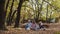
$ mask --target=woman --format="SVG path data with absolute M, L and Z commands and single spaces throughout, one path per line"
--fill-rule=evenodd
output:
M 31 27 L 32 30 L 38 30 L 39 26 L 35 21 L 33 21 Z
M 28 22 L 25 27 L 26 30 L 30 30 L 32 24 L 31 20 L 28 20 Z
M 39 28 L 45 30 L 44 26 L 43 25 L 42 21 L 40 21 L 39 24 Z

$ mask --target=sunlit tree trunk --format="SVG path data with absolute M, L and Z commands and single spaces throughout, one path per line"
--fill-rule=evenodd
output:
M 12 0 L 12 4 L 10 10 L 8 17 L 7 25 L 11 25 L 12 20 L 11 19 L 12 10 L 14 2 L 14 0 Z
M 6 0 L 7 2 L 5 8 L 6 13 L 7 11 L 8 5 L 10 0 Z
M 8 5 L 10 0 L 6 0 L 7 2 L 5 6 L 5 13 L 6 11 L 5 16 L 5 22 L 6 20 L 6 16 Z
M 18 10 L 15 10 L 12 15 L 11 18 L 11 24 L 13 21 L 14 16 L 17 11 Z

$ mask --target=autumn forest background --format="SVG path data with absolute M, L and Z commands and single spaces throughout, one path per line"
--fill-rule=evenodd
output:
M 46 24 L 54 27 L 57 25 L 56 23 L 58 23 L 59 25 L 56 27 L 60 26 L 60 4 L 60 0 L 0 0 L 0 30 L 9 30 L 9 28 L 10 26 L 14 26 L 13 27 L 12 29 L 16 28 L 20 28 L 20 24 L 21 25 L 27 22 L 27 20 L 31 19 L 32 21 L 32 19 L 36 21 L 38 23 L 40 21 L 44 22 L 42 23 L 48 23 Z M 54 25 L 50 25 L 50 23 L 54 24 Z M 22 27 L 21 31 L 23 29 Z M 11 29 L 12 28 L 10 28 L 10 29 Z M 42 32 L 43 32 L 43 31 L 42 30 Z M 14 32 L 13 31 L 13 33 L 14 33 Z M 59 33 L 59 32 L 58 31 L 58 33 Z M 56 25 L 55 25 L 55 24 L 56 24 Z M 8 26 L 9 26 L 9 27 L 8 27 Z

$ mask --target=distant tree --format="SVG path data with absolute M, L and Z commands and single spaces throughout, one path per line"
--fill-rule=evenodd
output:
M 41 19 L 38 18 L 41 18 L 41 14 L 43 3 L 43 0 L 42 1 L 40 4 L 39 1 L 40 0 L 35 0 L 36 2 L 37 8 L 34 8 L 38 10 L 34 12 L 36 12 L 35 15 L 35 19 L 37 22 Z M 36 6 L 35 5 L 35 7 L 36 7 Z
M 40 4 L 40 6 L 38 6 L 38 15 L 37 15 L 37 20 L 41 20 L 41 11 L 42 11 L 42 7 L 43 7 L 43 0 L 42 0 L 42 3 Z M 40 16 L 40 17 L 39 17 Z M 40 19 L 39 19 L 40 18 Z
M 48 21 L 48 5 L 47 3 L 47 8 L 46 17 L 46 21 Z

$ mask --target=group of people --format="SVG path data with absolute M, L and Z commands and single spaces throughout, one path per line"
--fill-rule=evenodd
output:
M 25 25 L 25 29 L 28 30 L 35 30 L 44 29 L 44 27 L 42 21 L 41 21 L 38 23 L 37 23 L 33 20 L 34 21 L 28 20 L 28 23 Z

